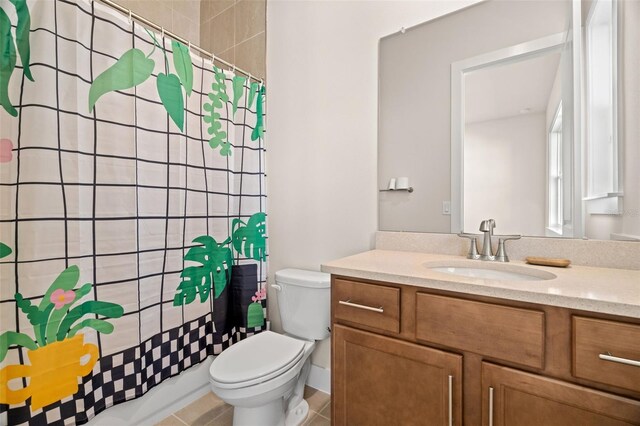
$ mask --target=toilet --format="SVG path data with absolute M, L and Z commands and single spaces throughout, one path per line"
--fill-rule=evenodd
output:
M 231 346 L 214 359 L 209 372 L 209 378 L 212 391 L 221 399 L 234 407 L 233 426 L 298 426 L 306 419 L 309 409 L 308 403 L 303 399 L 304 388 L 311 367 L 310 356 L 315 346 L 315 341 L 329 337 L 330 315 L 330 274 L 296 269 L 285 269 L 276 272 L 273 287 L 276 291 L 284 335 L 268 331 L 256 334 Z

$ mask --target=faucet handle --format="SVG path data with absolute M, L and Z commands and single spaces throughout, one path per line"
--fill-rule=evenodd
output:
M 482 232 L 492 232 L 495 227 L 495 220 L 493 219 L 482 220 L 479 229 Z
M 456 234 L 460 237 L 469 239 L 470 241 L 470 245 L 469 250 L 467 256 L 468 259 L 472 259 L 476 260 L 480 258 L 480 256 L 478 252 L 477 243 L 477 239 L 478 235 L 463 233 Z
M 510 262 L 506 252 L 505 243 L 508 240 L 516 240 L 521 238 L 521 235 L 504 235 L 502 236 L 498 236 L 499 238 L 498 248 L 497 252 L 495 256 L 495 260 L 501 262 Z

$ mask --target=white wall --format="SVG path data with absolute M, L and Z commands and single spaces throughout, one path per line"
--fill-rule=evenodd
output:
M 496 234 L 521 234 L 531 236 L 545 236 L 546 142 L 545 113 L 541 112 L 466 124 L 464 139 L 464 232 L 477 233 L 480 221 L 489 218 L 496 219 Z
M 377 68 L 378 41 L 381 37 L 470 4 L 476 1 L 297 1 L 268 0 L 267 5 L 267 73 L 268 83 L 267 106 L 267 127 L 268 219 L 270 280 L 279 268 L 290 267 L 318 270 L 322 262 L 371 249 L 377 226 Z M 328 340 L 320 345 L 313 358 L 313 363 L 328 369 L 330 362 Z M 275 330 L 279 330 L 279 317 L 275 292 L 269 290 L 269 314 Z

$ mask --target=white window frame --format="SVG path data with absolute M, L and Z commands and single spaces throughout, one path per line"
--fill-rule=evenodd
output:
M 586 195 L 584 199 L 587 213 L 592 214 L 620 214 L 622 206 L 623 187 L 621 155 L 618 134 L 618 68 L 617 41 L 618 21 L 617 0 L 594 0 L 585 23 L 585 107 L 586 129 L 585 147 L 587 160 L 586 181 Z M 611 106 L 610 119 L 612 120 L 610 141 L 596 141 L 593 135 L 593 122 L 590 117 L 595 115 L 591 95 L 593 91 L 593 85 L 598 81 L 593 77 L 590 65 L 593 54 L 590 48 L 593 28 L 594 16 L 597 5 L 611 4 L 611 49 L 612 55 L 610 63 L 611 80 Z M 593 147 L 597 144 L 610 143 L 612 157 L 609 173 L 612 184 L 606 191 L 595 191 L 593 171 L 598 161 L 597 155 L 593 154 Z M 602 162 L 596 166 L 602 167 Z
M 555 113 L 548 132 L 547 141 L 547 195 L 548 199 L 547 224 L 547 229 L 551 235 L 562 236 L 563 234 L 564 217 L 563 206 L 563 170 L 562 155 L 563 149 L 562 130 L 562 101 L 560 101 Z

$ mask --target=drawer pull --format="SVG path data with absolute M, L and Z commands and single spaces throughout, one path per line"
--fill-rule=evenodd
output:
M 629 365 L 637 367 L 640 367 L 640 361 L 623 358 L 613 356 L 609 353 L 605 354 L 599 354 L 599 358 L 603 360 Z
M 452 375 L 448 375 L 448 424 L 449 426 L 453 426 L 453 377 Z
M 488 410 L 489 423 L 488 421 L 489 426 L 493 426 L 494 422 L 494 389 L 493 387 L 489 387 L 489 412 Z
M 373 307 L 365 305 L 355 303 L 351 302 L 351 298 L 345 301 L 341 300 L 337 303 L 344 305 L 357 308 L 376 312 L 381 313 L 385 312 L 384 311 L 382 306 L 378 307 Z

